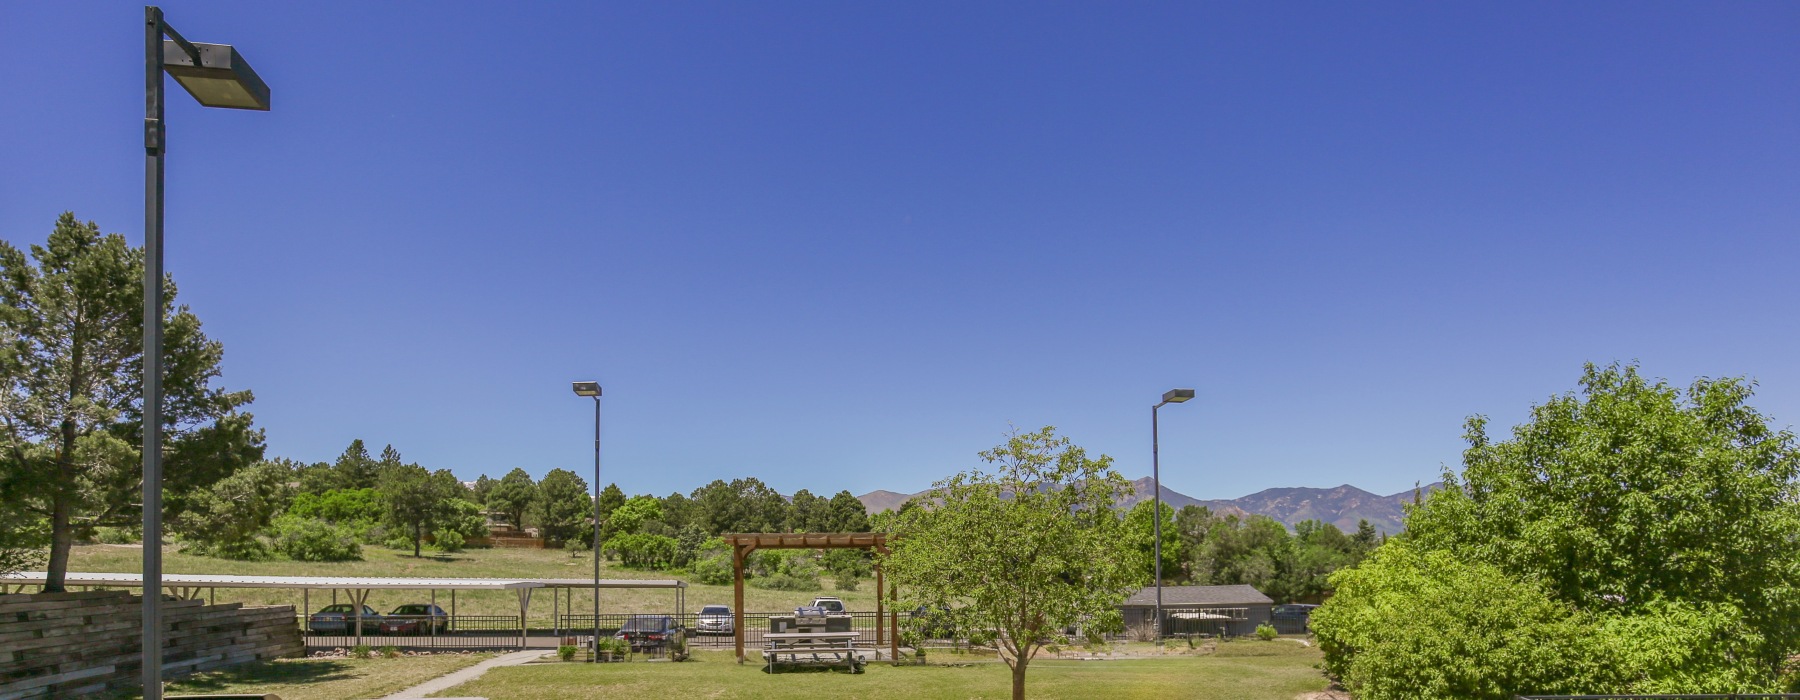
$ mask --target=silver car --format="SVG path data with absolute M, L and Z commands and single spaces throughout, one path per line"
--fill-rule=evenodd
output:
M 695 631 L 698 634 L 725 635 L 734 634 L 734 619 L 731 607 L 724 605 L 705 605 L 697 616 Z

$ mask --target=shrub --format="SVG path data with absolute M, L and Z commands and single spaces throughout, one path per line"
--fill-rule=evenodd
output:
M 693 566 L 693 576 L 697 582 L 709 585 L 728 585 L 734 583 L 734 574 L 730 554 L 720 552 L 697 560 Z
M 820 580 L 816 574 L 809 578 L 788 574 L 774 574 L 776 575 L 758 577 L 750 581 L 751 585 L 758 588 L 773 590 L 804 592 L 821 591 L 822 587 Z
M 373 657 L 373 652 L 370 646 L 364 644 L 360 644 L 353 647 L 349 652 L 349 657 L 360 659 L 367 659 Z
M 98 527 L 95 533 L 95 541 L 105 544 L 136 544 L 142 542 L 141 527 Z
M 860 581 L 854 572 L 846 571 L 839 571 L 834 582 L 836 590 L 841 591 L 847 591 L 851 592 L 856 591 Z
M 1312 615 L 1312 625 L 1325 659 L 1325 668 L 1360 700 L 1507 700 L 1519 694 L 1584 694 L 1609 692 L 1618 685 L 1609 678 L 1595 638 L 1584 629 L 1582 615 L 1550 599 L 1540 587 L 1510 578 L 1490 565 L 1465 562 L 1445 552 L 1416 553 L 1399 542 L 1389 542 L 1357 567 L 1339 571 L 1331 579 L 1337 593 Z
M 560 660 L 566 662 L 573 660 L 577 652 L 577 647 L 572 645 L 560 645 L 557 650 L 557 654 Z
M 389 645 L 380 647 L 376 650 L 378 654 L 384 658 L 398 658 L 402 656 L 401 650 L 394 646 Z
M 361 547 L 354 534 L 349 529 L 314 519 L 288 515 L 275 521 L 275 548 L 293 560 L 321 562 L 362 560 Z
M 464 539 L 461 533 L 455 530 L 445 529 L 434 532 L 434 547 L 440 551 L 448 553 L 462 552 L 464 548 Z
M 1258 639 L 1265 641 L 1274 641 L 1279 635 L 1278 631 L 1272 626 L 1268 624 L 1259 624 L 1255 630 L 1255 634 Z
M 414 542 L 410 535 L 396 533 L 388 535 L 382 542 L 382 546 L 388 549 L 410 552 L 413 548 Z

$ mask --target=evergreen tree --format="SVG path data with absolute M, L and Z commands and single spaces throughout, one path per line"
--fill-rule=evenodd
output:
M 588 491 L 588 485 L 580 476 L 571 471 L 563 469 L 552 469 L 538 485 L 539 496 L 538 500 L 544 537 L 549 541 L 566 542 L 577 540 L 591 528 L 593 500 Z
M 523 529 L 525 516 L 535 502 L 538 494 L 537 489 L 530 475 L 521 468 L 515 468 L 506 475 L 489 492 L 485 505 L 489 510 L 500 514 L 516 529 Z
M 62 591 L 76 532 L 99 526 L 125 526 L 141 521 L 141 494 L 143 254 L 118 234 L 102 235 L 94 223 L 80 223 L 71 212 L 62 214 L 44 245 L 33 245 L 28 254 L 0 240 L 0 339 L 7 351 L 0 355 L 0 419 L 0 502 L 7 505 L 0 519 L 28 523 L 17 529 L 48 531 L 47 591 Z M 202 333 L 200 321 L 184 306 L 176 307 L 177 290 L 171 278 L 165 277 L 163 386 L 165 513 L 172 520 L 186 510 L 189 495 L 201 494 L 215 482 L 262 458 L 262 434 L 240 410 L 253 399 L 249 391 L 227 391 L 214 385 L 220 374 L 222 346 Z

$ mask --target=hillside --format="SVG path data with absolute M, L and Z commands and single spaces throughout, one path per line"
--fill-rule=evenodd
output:
M 1251 514 L 1265 515 L 1290 526 L 1303 520 L 1312 519 L 1330 523 L 1347 532 L 1355 531 L 1360 520 L 1367 519 L 1380 533 L 1395 534 L 1403 528 L 1404 506 L 1415 498 L 1413 490 L 1383 496 L 1346 484 L 1331 488 L 1294 487 L 1269 489 L 1235 499 L 1223 500 L 1199 500 L 1163 486 L 1161 500 L 1177 509 L 1189 505 L 1205 506 L 1216 513 L 1244 515 Z M 915 495 L 879 490 L 859 497 L 868 511 L 874 513 L 895 509 Z M 1136 494 L 1121 501 L 1120 507 L 1127 508 L 1150 498 L 1152 480 L 1146 476 L 1133 482 Z M 1433 483 L 1422 488 L 1426 494 L 1436 490 L 1441 484 Z

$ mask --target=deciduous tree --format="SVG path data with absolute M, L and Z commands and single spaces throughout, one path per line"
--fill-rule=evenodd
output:
M 946 611 L 940 617 L 961 630 L 997 630 L 1000 655 L 1012 670 L 1012 698 L 1024 700 L 1027 666 L 1043 646 L 1058 641 L 1066 627 L 1118 618 L 1117 606 L 1133 586 L 1136 573 L 1114 505 L 1131 487 L 1113 470 L 1108 456 L 1090 459 L 1084 451 L 1048 427 L 1036 432 L 1013 434 L 1006 443 L 980 455 L 997 469 L 992 474 L 975 469 L 936 483 L 930 494 L 931 506 L 907 510 L 897 518 L 897 536 L 881 565 L 901 590 L 895 609 L 927 608 Z

